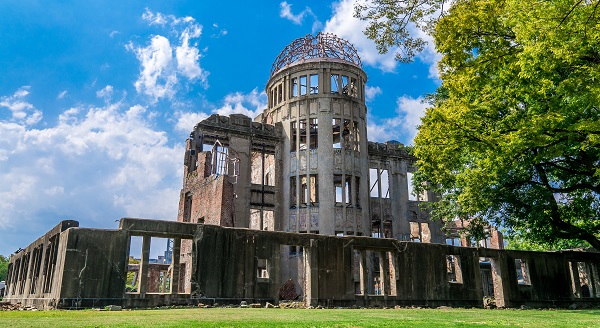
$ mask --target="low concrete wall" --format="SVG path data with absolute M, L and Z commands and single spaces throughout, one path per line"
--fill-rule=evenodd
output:
M 122 220 L 119 230 L 81 229 L 74 223 L 62 223 L 24 250 L 11 257 L 6 299 L 11 302 L 46 307 L 80 308 L 112 304 L 134 307 L 204 303 L 277 302 L 283 285 L 290 280 L 286 257 L 292 256 L 303 265 L 293 265 L 297 270 L 297 292 L 307 305 L 340 306 L 441 306 L 482 307 L 483 299 L 481 261 L 488 262 L 486 272 L 491 272 L 496 303 L 500 307 L 539 306 L 600 305 L 600 254 L 570 251 L 548 253 L 483 249 L 349 236 L 344 237 L 252 230 L 187 223 L 126 218 Z M 143 287 L 139 293 L 124 293 L 130 236 L 144 236 L 146 251 L 138 271 L 147 275 L 140 284 L 150 286 L 149 279 L 157 279 L 147 261 L 151 237 L 171 238 L 175 240 L 173 266 L 162 265 L 160 269 L 170 274 L 170 284 L 180 287 L 174 292 L 157 294 L 151 287 Z M 187 239 L 191 244 L 191 260 L 180 263 L 178 254 L 180 242 Z M 191 285 L 191 293 L 181 293 L 183 283 Z M 52 272 L 43 270 L 47 267 L 54 268 Z M 183 281 L 187 271 L 189 281 Z

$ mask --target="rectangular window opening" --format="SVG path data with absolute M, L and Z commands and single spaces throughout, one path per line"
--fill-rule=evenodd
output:
M 299 78 L 295 77 L 293 78 L 292 79 L 292 84 L 291 88 L 292 94 L 291 92 L 291 97 L 297 97 L 298 95 L 298 79 Z
M 336 149 L 341 149 L 341 120 L 336 118 L 332 119 L 333 139 L 333 148 Z
M 350 205 L 354 204 L 353 203 L 353 191 L 352 180 L 352 176 L 346 175 L 345 178 L 344 187 L 345 185 L 345 204 Z
M 334 174 L 333 182 L 334 184 L 335 195 L 335 199 L 336 205 L 342 205 L 343 203 L 342 179 L 342 175 L 336 174 Z
M 143 236 L 131 236 L 130 241 L 128 257 L 128 262 L 126 274 L 126 282 L 125 291 L 128 293 L 139 293 L 140 268 L 142 257 L 142 248 Z
M 267 259 L 257 259 L 257 278 L 266 279 L 270 278 L 269 277 L 268 264 Z
M 306 95 L 307 93 L 307 76 L 305 75 L 301 76 L 300 77 L 300 95 Z
M 316 149 L 318 146 L 318 119 L 316 118 L 311 118 L 310 120 L 309 118 L 310 142 L 310 149 Z
M 306 150 L 307 148 L 307 132 L 306 119 L 302 119 L 300 120 L 299 121 L 299 150 Z
M 370 168 L 369 171 L 370 185 L 371 183 L 370 190 L 370 197 L 374 197 L 376 198 L 380 197 L 379 194 L 379 178 L 378 169 L 374 168 Z
M 515 264 L 517 279 L 518 284 L 521 285 L 531 285 L 531 283 L 529 275 L 529 269 L 527 264 L 524 260 L 520 259 L 515 259 Z
M 339 75 L 337 74 L 331 74 L 331 92 L 332 94 L 336 94 L 339 93 Z
M 448 281 L 452 283 L 456 283 L 463 284 L 460 257 L 455 255 L 447 255 L 446 258 L 447 269 L 447 273 Z
M 294 177 L 290 177 L 290 198 L 291 202 L 290 204 L 290 208 L 295 208 L 297 205 L 297 191 L 296 176 L 292 176 Z
M 311 74 L 310 77 L 310 94 L 318 94 L 319 85 L 318 84 L 318 74 Z

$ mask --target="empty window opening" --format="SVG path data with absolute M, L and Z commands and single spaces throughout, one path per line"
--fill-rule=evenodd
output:
M 341 81 L 342 83 L 342 94 L 347 95 L 348 95 L 349 90 L 348 89 L 348 80 L 349 80 L 347 76 L 342 75 Z
M 268 264 L 267 259 L 257 259 L 257 276 L 258 278 L 267 279 L 269 278 Z
M 359 150 L 360 152 L 360 136 L 358 127 L 358 123 L 355 121 L 354 123 L 353 121 L 353 126 L 352 131 L 354 143 L 353 141 L 353 150 L 358 152 Z
M 369 171 L 371 184 L 370 191 L 370 196 L 373 197 L 386 198 L 390 198 L 389 189 L 389 178 L 387 169 L 380 170 L 372 167 Z
M 52 290 L 53 280 L 55 271 L 58 252 L 59 235 L 54 235 L 56 236 L 51 237 L 46 249 L 44 272 L 44 284 L 43 293 L 50 293 Z
M 297 97 L 298 95 L 298 79 L 299 78 L 295 77 L 293 78 L 292 79 L 292 85 L 291 89 L 292 93 L 291 92 L 291 97 Z
M 306 150 L 307 148 L 307 132 L 306 119 L 302 119 L 300 120 L 299 121 L 299 150 Z
M 294 176 L 290 178 L 290 199 L 291 201 L 290 206 L 291 208 L 295 208 L 297 205 L 297 189 L 296 176 Z
M 598 273 L 598 266 L 593 262 L 569 262 L 569 267 L 571 275 L 572 291 L 575 296 L 579 298 L 589 298 L 591 297 L 600 298 L 600 277 Z
M 417 222 L 410 222 L 410 240 L 414 242 L 420 242 L 422 241 L 421 236 L 421 225 Z
M 190 222 L 191 219 L 192 205 L 193 200 L 192 195 L 189 191 L 185 194 L 184 203 L 183 213 L 182 220 L 184 222 Z
M 249 228 L 256 230 L 261 230 L 274 231 L 274 210 L 266 210 L 256 209 L 252 208 L 254 209 L 250 209 L 250 223 Z
M 316 149 L 318 146 L 318 119 L 316 118 L 311 118 L 310 120 L 309 118 L 310 138 L 310 149 Z
M 343 194 L 342 179 L 342 175 L 336 174 L 334 174 L 333 182 L 334 184 L 335 195 L 335 199 L 336 205 L 342 205 L 343 203 Z
M 36 292 L 38 281 L 40 275 L 43 249 L 43 248 L 42 244 L 33 250 L 32 261 L 33 261 L 32 265 L 32 273 L 30 289 L 30 294 L 35 294 Z
M 456 246 L 462 246 L 461 239 L 457 237 L 450 237 L 446 238 L 446 243 L 447 245 Z
M 300 95 L 306 95 L 307 93 L 307 76 L 303 75 L 304 76 L 300 76 Z
M 392 238 L 393 234 L 392 228 L 392 224 L 391 220 L 385 220 L 383 223 L 383 237 L 386 238 Z
M 462 276 L 460 257 L 455 255 L 447 255 L 446 257 L 447 271 L 447 277 L 449 282 L 454 283 L 463 283 Z
M 140 268 L 141 263 L 142 259 L 142 249 L 143 237 L 139 236 L 131 236 L 130 241 L 128 257 L 128 261 L 126 275 L 126 282 L 125 291 L 131 293 L 135 293 L 139 292 Z
M 344 124 L 342 133 L 343 147 L 344 149 L 351 150 L 353 146 L 354 142 L 353 129 L 350 120 L 344 120 Z
M 279 283 L 281 287 L 279 290 L 279 300 L 295 300 L 302 299 L 304 295 L 303 290 L 305 286 L 305 278 L 307 274 L 305 269 L 306 265 L 306 258 L 304 255 L 304 250 L 302 246 L 294 245 L 280 245 L 280 252 L 281 256 L 280 258 Z
M 517 279 L 518 284 L 521 285 L 531 285 L 531 283 L 529 273 L 529 269 L 527 264 L 528 263 L 521 259 L 515 259 L 515 264 Z
M 295 121 L 291 122 L 290 123 L 290 149 L 292 152 L 296 151 L 297 133 L 297 122 Z
M 352 97 L 357 97 L 357 83 L 355 78 L 350 78 L 350 82 L 346 89 L 347 89 L 347 94 Z
M 345 190 L 345 204 L 351 205 L 352 203 L 353 205 L 353 195 L 352 176 L 345 176 L 345 180 L 344 184 Z
M 151 237 L 150 246 L 150 251 L 148 263 L 147 283 L 147 287 L 146 291 L 149 293 L 171 293 L 171 276 L 172 268 L 171 268 L 173 252 L 173 240 L 168 238 Z
M 376 238 L 380 238 L 382 237 L 381 230 L 381 222 L 379 218 L 380 217 L 376 215 L 373 217 L 372 224 L 371 237 Z
M 332 94 L 336 94 L 339 93 L 339 75 L 337 74 L 331 74 L 331 92 Z
M 310 94 L 318 94 L 319 85 L 318 84 L 318 74 L 311 74 L 310 77 Z
M 482 285 L 483 294 L 484 298 L 495 298 L 494 291 L 494 285 L 491 267 L 491 262 L 489 258 L 480 257 L 479 259 L 480 273 Z
M 341 142 L 342 138 L 341 133 L 342 132 L 341 127 L 341 119 L 334 118 L 333 120 L 332 118 L 333 139 L 333 148 L 336 149 L 340 149 L 342 146 Z
M 267 153 L 262 151 L 253 151 L 251 158 L 251 183 L 260 185 L 273 186 L 275 185 L 275 158 L 274 154 Z
M 283 85 L 281 84 L 279 84 L 277 88 L 277 104 L 278 104 L 283 101 Z
M 410 201 L 417 201 L 418 199 L 417 195 L 414 193 L 413 180 L 413 173 L 409 172 L 407 172 L 408 192 L 408 197 Z
M 233 150 L 228 147 L 224 146 L 218 139 L 214 144 L 212 150 L 212 167 L 211 174 L 219 176 L 222 175 L 226 175 L 232 177 L 237 177 L 239 173 L 239 159 L 237 155 Z

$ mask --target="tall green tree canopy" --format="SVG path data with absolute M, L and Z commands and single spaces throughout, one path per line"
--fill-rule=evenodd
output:
M 441 201 L 432 205 L 432 216 L 448 220 L 459 218 L 471 220 L 473 229 L 479 230 L 488 223 L 499 225 L 527 240 L 546 244 L 567 239 L 584 240 L 600 251 L 600 1 L 568 0 L 456 0 L 444 13 L 429 20 L 436 47 L 443 57 L 439 65 L 442 84 L 431 98 L 431 107 L 427 110 L 415 140 L 415 154 L 419 160 L 418 182 L 428 182 L 441 196 Z M 408 1 L 375 1 L 398 7 Z M 424 1 L 428 7 L 437 2 L 440 9 L 442 1 Z M 367 10 L 363 8 L 363 18 L 369 19 Z M 403 47 L 411 44 L 396 43 Z M 362 10 L 357 7 L 359 17 Z

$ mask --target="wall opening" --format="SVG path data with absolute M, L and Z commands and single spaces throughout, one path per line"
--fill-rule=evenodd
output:
M 596 264 L 592 262 L 569 262 L 569 266 L 571 273 L 572 290 L 574 295 L 579 298 L 600 298 L 600 278 L 598 274 L 598 269 Z
M 295 77 L 291 79 L 292 83 L 291 89 L 292 93 L 291 92 L 291 97 L 297 97 L 298 95 L 298 79 L 299 78 Z
M 126 275 L 126 280 L 125 293 L 139 293 L 140 269 L 142 258 L 142 250 L 143 236 L 130 236 L 130 240 L 128 254 L 128 259 Z
M 318 119 L 316 118 L 310 118 L 309 121 L 310 141 L 310 146 L 309 144 L 310 149 L 314 149 L 318 148 Z
M 333 148 L 336 149 L 341 149 L 342 146 L 341 142 L 342 138 L 341 133 L 342 133 L 341 124 L 341 119 L 335 118 L 333 119 L 332 120 L 333 140 Z
M 342 175 L 338 174 L 334 174 L 333 180 L 335 193 L 335 205 L 339 206 L 343 205 L 343 194 L 342 179 Z
M 307 76 L 305 75 L 301 76 L 300 77 L 300 95 L 306 95 L 307 93 Z
M 267 259 L 259 259 L 261 258 L 257 259 L 257 278 L 266 279 L 270 278 L 269 277 L 268 263 Z
M 319 85 L 318 84 L 318 74 L 311 74 L 310 77 L 310 94 L 318 94 Z
M 339 92 L 339 74 L 331 74 L 331 93 L 334 94 L 338 94 Z
M 274 154 L 272 154 L 260 151 L 252 151 L 251 160 L 251 183 L 261 185 L 264 180 L 264 185 L 269 186 L 275 186 L 275 158 Z
M 517 281 L 519 285 L 531 285 L 530 277 L 529 274 L 529 270 L 527 262 L 521 259 L 515 259 L 515 262 L 514 260 L 516 271 Z
M 462 272 L 461 268 L 460 257 L 456 255 L 447 255 L 446 258 L 447 278 L 448 282 L 462 284 L 463 282 Z
M 147 290 L 148 293 L 171 293 L 172 255 L 172 239 L 155 237 L 151 237 L 148 273 Z
M 302 119 L 300 120 L 299 121 L 299 150 L 306 150 L 307 148 L 307 132 L 306 119 Z
M 294 245 L 281 245 L 280 248 L 281 259 L 280 268 L 280 276 L 279 300 L 300 300 L 303 298 L 306 279 L 306 267 L 304 249 L 302 246 Z

